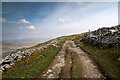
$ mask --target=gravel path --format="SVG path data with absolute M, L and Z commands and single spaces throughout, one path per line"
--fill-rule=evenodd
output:
M 103 74 L 99 71 L 97 67 L 93 61 L 89 56 L 88 54 L 83 51 L 83 50 L 78 47 L 76 47 L 75 43 L 72 41 L 70 41 L 71 43 L 74 47 L 75 48 L 70 48 L 70 50 L 78 54 L 80 61 L 80 62 L 82 69 L 82 76 L 81 74 L 82 78 L 104 78 Z
M 71 76 L 72 68 L 72 53 L 67 50 L 69 49 L 66 50 L 65 61 L 65 65 L 62 70 L 62 72 L 60 76 L 60 78 L 71 78 L 72 74 Z
M 43 78 L 59 78 L 60 72 L 61 74 L 62 69 L 65 65 L 65 58 L 66 52 L 67 42 L 65 42 L 62 47 L 62 48 L 57 55 L 53 61 L 50 65 L 43 73 L 40 77 Z

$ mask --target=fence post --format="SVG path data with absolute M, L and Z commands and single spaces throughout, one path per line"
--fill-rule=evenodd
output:
M 90 36 L 90 28 L 89 30 L 89 38 Z

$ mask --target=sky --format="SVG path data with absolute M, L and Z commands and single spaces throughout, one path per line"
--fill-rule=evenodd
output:
M 2 21 L 2 39 L 5 40 L 11 40 L 29 38 L 54 38 L 62 36 L 70 35 L 75 34 L 79 34 L 85 32 L 86 32 L 90 29 L 91 30 L 95 30 L 102 27 L 109 27 L 114 26 L 118 24 L 118 3 L 116 2 L 3 2 L 2 5 L 2 18 L 0 18 L 0 21 Z

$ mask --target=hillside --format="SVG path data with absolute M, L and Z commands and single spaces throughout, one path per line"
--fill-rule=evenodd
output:
M 68 36 L 64 36 L 36 45 L 35 46 L 23 49 L 20 50 L 10 54 L 6 58 L 1 61 L 1 67 L 0 71 L 3 72 L 3 78 L 38 78 L 36 79 L 43 78 L 90 78 L 111 79 L 115 79 L 119 78 L 119 67 L 120 61 L 119 63 L 120 50 L 119 45 L 120 33 L 119 35 L 120 30 L 120 26 L 118 24 L 118 27 L 104 28 L 94 31 L 87 32 L 85 33 L 72 35 Z M 112 39 L 111 37 L 112 35 Z

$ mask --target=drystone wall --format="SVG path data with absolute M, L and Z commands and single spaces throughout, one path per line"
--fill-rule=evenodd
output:
M 60 41 L 61 40 L 58 40 L 54 41 L 49 44 L 44 45 L 44 46 L 32 49 L 29 49 L 25 51 L 22 51 L 20 50 L 15 53 L 12 53 L 5 57 L 5 59 L 2 59 L 0 62 L 0 71 L 2 72 L 7 71 L 10 67 L 11 69 L 11 65 L 12 66 L 16 63 L 14 62 L 20 61 L 24 58 L 28 58 L 26 57 L 31 56 L 32 53 L 36 51 L 45 49 L 52 45 L 52 46 L 56 46 L 56 43 L 57 45 Z M 42 56 L 42 55 L 41 54 L 41 56 Z M 43 55 L 43 57 L 44 57 L 44 56 Z
M 105 27 L 97 29 L 99 30 L 91 31 L 89 29 L 89 32 L 85 34 L 84 33 L 84 37 L 80 40 L 83 40 L 90 44 L 95 45 L 101 44 L 105 44 L 113 46 L 116 46 L 120 47 L 120 25 L 116 25 L 118 26 L 109 27 Z

